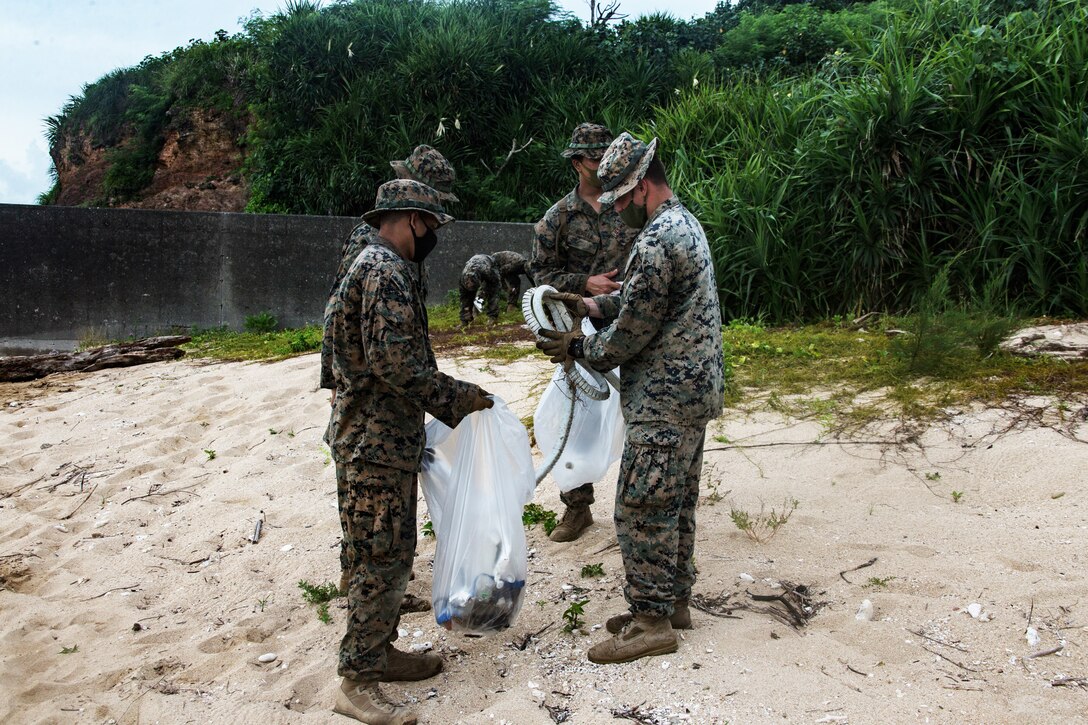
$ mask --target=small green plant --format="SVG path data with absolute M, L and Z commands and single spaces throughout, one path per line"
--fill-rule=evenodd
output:
M 774 537 L 780 528 L 786 524 L 799 505 L 799 501 L 794 498 L 785 498 L 780 511 L 772 507 L 768 513 L 762 500 L 758 514 L 753 515 L 742 509 L 731 508 L 730 517 L 734 524 L 750 538 L 758 543 L 765 543 Z
M 930 481 L 937 481 L 941 479 L 941 476 L 939 472 L 925 473 L 925 478 Z
M 214 460 L 217 455 L 215 449 L 203 449 L 203 451 L 206 455 L 208 461 Z
M 326 445 L 322 444 L 318 446 L 324 457 L 323 464 L 326 468 L 332 461 L 331 451 Z M 293 433 L 289 433 L 288 436 L 293 438 Z
M 256 607 L 259 608 L 259 611 L 263 612 L 268 602 L 268 598 L 263 598 L 265 599 L 260 599 L 256 600 Z
M 878 577 L 870 577 L 867 582 L 863 587 L 873 589 L 886 587 L 889 583 L 897 578 L 893 576 L 880 578 Z
M 62 647 L 62 648 L 59 654 L 65 655 L 75 653 L 79 651 L 78 645 L 74 645 L 71 647 Z
M 565 632 L 570 633 L 582 626 L 582 617 L 584 614 L 584 606 L 588 603 L 589 599 L 581 599 L 571 603 L 563 613 L 563 618 L 566 623 L 563 628 Z
M 964 495 L 964 491 L 955 491 L 955 490 L 951 492 L 951 496 L 954 503 L 959 503 Z
M 423 525 L 421 529 L 423 537 L 435 538 L 435 533 L 433 529 L 433 522 L 428 519 Z
M 526 505 L 523 511 L 523 525 L 530 527 L 538 523 L 542 523 L 546 534 L 550 534 L 558 524 L 556 512 L 545 509 L 538 504 L 532 503 Z
M 243 326 L 246 331 L 255 334 L 264 334 L 274 332 L 278 326 L 278 319 L 266 310 L 257 314 L 246 317 Z
M 272 435 L 276 435 L 280 432 L 272 428 L 269 428 L 269 434 Z
M 317 616 L 320 621 L 326 624 L 330 624 L 332 620 L 328 610 L 328 602 L 341 596 L 337 585 L 330 582 L 318 585 L 311 584 L 305 580 L 299 580 L 298 586 L 302 591 L 302 596 L 305 601 L 316 606 Z
M 598 563 L 594 564 L 590 564 L 584 565 L 581 569 L 581 577 L 586 578 L 604 576 L 603 563 Z
M 288 336 L 288 346 L 292 352 L 299 353 L 312 351 L 320 348 L 322 343 L 322 337 L 320 329 L 315 327 L 307 327 L 290 332 Z

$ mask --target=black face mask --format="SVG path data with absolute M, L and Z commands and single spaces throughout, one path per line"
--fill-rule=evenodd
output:
M 412 231 L 414 242 L 414 252 L 412 261 L 420 265 L 425 259 L 434 249 L 438 241 L 436 231 L 428 228 L 426 232 L 422 235 L 417 235 L 413 226 Z

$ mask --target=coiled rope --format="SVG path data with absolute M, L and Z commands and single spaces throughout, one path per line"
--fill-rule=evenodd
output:
M 550 456 L 536 472 L 536 484 L 540 483 L 558 462 L 566 445 L 573 422 L 578 389 L 591 400 L 603 400 L 609 397 L 611 388 L 619 391 L 619 379 L 611 372 L 604 374 L 592 369 L 581 360 L 576 360 L 574 365 L 565 368 L 564 376 L 568 387 L 567 396 L 570 404 L 563 431 Z M 543 329 L 564 332 L 572 331 L 575 324 L 581 324 L 581 320 L 572 318 L 565 305 L 544 299 L 544 294 L 558 292 L 554 287 L 543 285 L 526 290 L 523 296 L 522 313 L 528 327 L 539 340 L 547 339 L 539 333 Z

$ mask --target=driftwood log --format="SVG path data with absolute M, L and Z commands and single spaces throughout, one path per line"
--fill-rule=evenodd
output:
M 32 380 L 61 372 L 86 372 L 115 367 L 124 367 L 181 358 L 185 352 L 177 347 L 191 340 L 189 336 L 161 336 L 104 346 L 79 352 L 64 352 L 0 358 L 0 382 L 19 382 Z

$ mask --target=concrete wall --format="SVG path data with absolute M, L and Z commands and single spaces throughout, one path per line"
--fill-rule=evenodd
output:
M 286 327 L 320 322 L 342 242 L 358 220 L 351 217 L 329 217 L 0 205 L 0 355 L 22 349 L 67 348 L 91 329 L 107 337 L 141 336 L 181 328 L 226 326 L 240 330 L 246 317 L 268 310 Z M 460 268 L 472 254 L 507 249 L 529 254 L 532 226 L 527 224 L 457 222 L 439 231 L 439 245 L 428 259 L 431 303 L 444 301 L 448 290 L 456 289 Z

